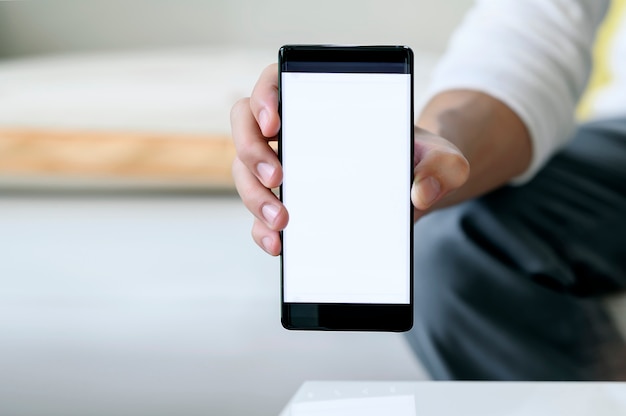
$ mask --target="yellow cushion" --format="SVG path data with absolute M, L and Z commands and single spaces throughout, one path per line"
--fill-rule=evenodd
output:
M 582 121 L 592 117 L 594 110 L 594 104 L 598 91 L 610 85 L 612 81 L 613 77 L 609 63 L 609 58 L 615 37 L 626 16 L 626 0 L 613 0 L 604 21 L 599 29 L 593 51 L 593 70 L 587 87 L 578 106 L 577 113 L 578 119 Z

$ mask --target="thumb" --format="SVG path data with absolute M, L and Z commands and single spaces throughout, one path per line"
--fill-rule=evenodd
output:
M 462 153 L 454 144 L 440 137 L 427 133 L 430 137 L 425 138 L 421 137 L 422 133 L 418 133 L 416 137 L 416 162 L 414 170 L 414 179 L 411 191 L 411 199 L 414 206 L 418 211 L 426 211 L 448 194 L 462 186 L 468 180 L 470 168 L 469 163 Z

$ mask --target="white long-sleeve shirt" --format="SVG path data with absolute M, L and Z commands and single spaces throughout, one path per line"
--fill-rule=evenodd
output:
M 591 54 L 596 32 L 608 8 L 609 0 L 481 0 L 476 4 L 453 35 L 447 51 L 435 70 L 428 97 L 449 89 L 469 89 L 484 92 L 502 101 L 520 116 L 530 133 L 533 151 L 530 166 L 524 174 L 516 178 L 513 182 L 521 183 L 531 178 L 554 152 L 563 146 L 571 136 L 575 125 L 574 113 L 578 101 L 586 85 L 591 69 Z

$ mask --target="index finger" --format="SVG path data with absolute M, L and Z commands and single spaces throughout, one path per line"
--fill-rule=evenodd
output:
M 259 126 L 264 137 L 272 139 L 277 135 L 280 128 L 280 120 L 278 112 L 278 68 L 277 64 L 271 64 L 263 70 L 253 90 L 250 100 L 250 108 Z

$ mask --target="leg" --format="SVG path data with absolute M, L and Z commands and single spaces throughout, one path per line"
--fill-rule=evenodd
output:
M 408 335 L 409 342 L 434 379 L 565 380 L 626 380 L 626 346 L 601 305 L 600 296 L 626 289 L 626 120 L 592 124 L 582 128 L 573 142 L 549 163 L 535 179 L 522 187 L 505 187 L 482 198 L 426 216 L 415 225 L 415 327 Z

